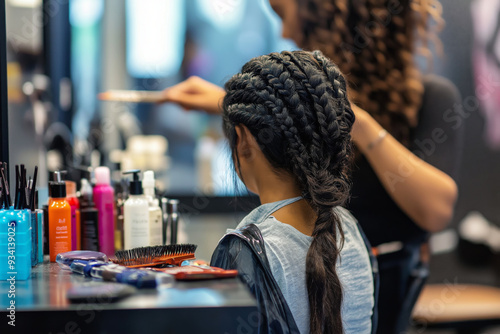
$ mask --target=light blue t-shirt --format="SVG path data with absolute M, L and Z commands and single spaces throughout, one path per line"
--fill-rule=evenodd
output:
M 309 305 L 306 281 L 306 256 L 313 238 L 300 232 L 290 225 L 279 222 L 272 215 L 261 220 L 245 219 L 240 223 L 239 228 L 249 223 L 255 223 L 261 231 L 264 240 L 266 253 L 274 277 L 277 282 L 297 324 L 300 333 L 305 334 L 309 333 Z M 345 240 L 337 266 L 337 272 L 343 288 L 343 295 L 342 316 L 345 334 L 371 334 L 371 319 L 374 303 L 374 285 L 369 255 L 362 237 L 358 229 L 356 220 L 346 209 L 339 207 L 335 209 L 342 222 Z

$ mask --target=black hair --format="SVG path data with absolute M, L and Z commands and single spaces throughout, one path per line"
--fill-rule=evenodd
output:
M 235 164 L 239 169 L 238 155 L 236 151 L 237 135 L 235 129 L 237 125 L 245 125 L 255 138 L 264 155 L 277 172 L 286 172 L 293 176 L 305 199 L 318 215 L 312 235 L 313 239 L 306 258 L 306 277 L 310 310 L 310 333 L 343 333 L 341 313 L 342 289 L 336 268 L 344 237 L 339 217 L 335 213 L 334 207 L 344 204 L 348 198 L 350 188 L 349 175 L 352 153 L 350 131 L 355 119 L 347 94 L 346 81 L 339 69 L 320 52 L 286 51 L 281 53 L 273 53 L 255 58 L 244 65 L 240 73 L 233 76 L 225 85 L 227 94 L 223 101 L 223 130 L 229 142 Z

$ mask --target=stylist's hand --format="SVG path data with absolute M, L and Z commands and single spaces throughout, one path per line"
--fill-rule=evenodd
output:
M 220 106 L 226 93 L 222 88 L 198 77 L 193 76 L 178 84 L 164 90 L 164 99 L 160 102 L 167 102 L 176 103 L 187 110 L 203 110 L 210 114 L 221 114 Z
M 367 112 L 351 102 L 351 107 L 355 115 L 355 121 L 352 127 L 351 134 L 352 139 L 355 144 L 359 145 L 363 138 L 366 134 L 366 124 L 368 119 L 371 118 Z

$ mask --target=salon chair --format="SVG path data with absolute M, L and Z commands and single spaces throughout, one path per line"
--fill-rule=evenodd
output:
M 415 328 L 429 328 L 454 329 L 459 333 L 468 334 L 479 333 L 484 329 L 491 326 L 500 326 L 500 288 L 487 286 L 459 284 L 449 283 L 451 284 L 434 284 L 425 286 L 417 302 L 413 312 L 413 319 Z

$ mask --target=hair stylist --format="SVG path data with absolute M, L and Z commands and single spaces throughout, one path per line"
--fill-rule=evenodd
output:
M 429 233 L 442 230 L 452 218 L 458 189 L 452 177 L 456 172 L 460 133 L 457 118 L 447 115 L 459 98 L 456 88 L 444 79 L 434 76 L 422 76 L 413 60 L 417 42 L 424 46 L 433 35 L 428 32 L 428 17 L 441 23 L 439 2 L 430 0 L 390 0 L 384 1 L 362 0 L 270 0 L 271 5 L 283 21 L 283 36 L 294 40 L 298 46 L 308 50 L 318 49 L 335 62 L 350 82 L 352 101 L 360 107 L 353 106 L 356 118 L 352 131 L 352 138 L 358 151 L 352 177 L 352 197 L 347 207 L 359 221 L 373 247 L 394 242 L 404 245 L 397 252 L 379 256 L 380 276 L 379 309 L 379 333 L 396 333 L 406 328 L 412 307 L 419 290 L 411 295 L 409 291 L 415 279 L 410 273 L 421 263 L 420 249 L 427 239 Z M 165 101 L 177 103 L 186 109 L 204 110 L 212 114 L 220 114 L 220 102 L 226 93 L 223 89 L 196 77 L 192 77 L 181 83 L 165 90 Z

